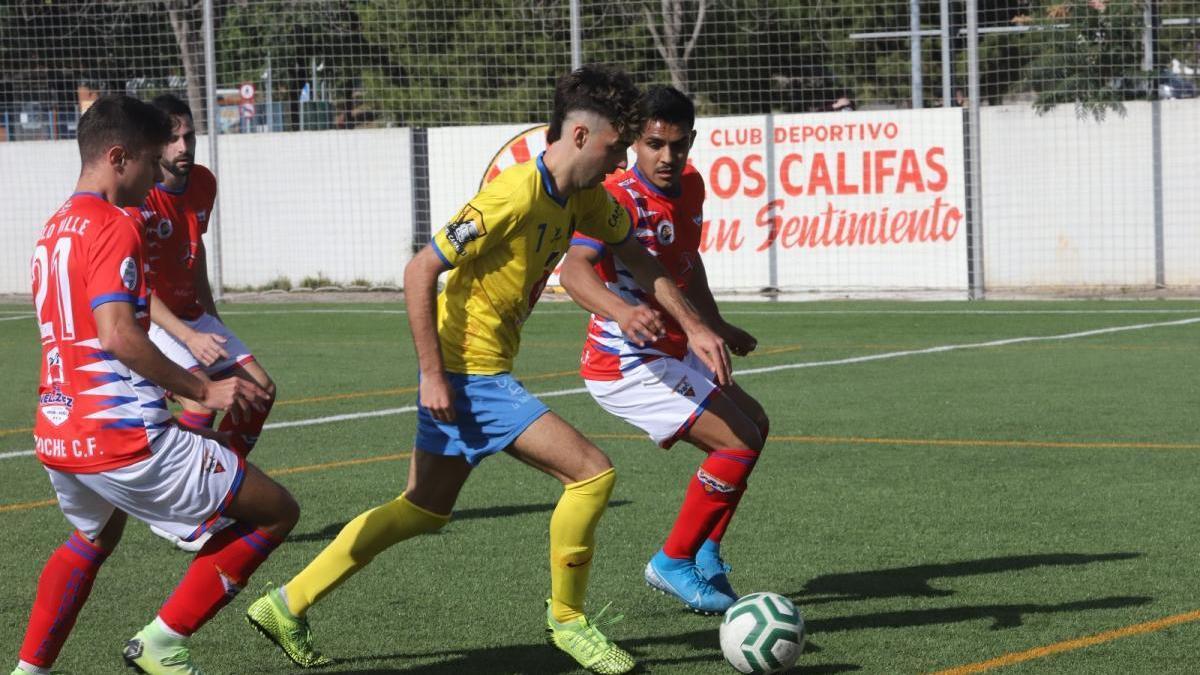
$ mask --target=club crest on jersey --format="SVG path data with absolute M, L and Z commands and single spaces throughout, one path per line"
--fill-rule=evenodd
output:
M 151 230 L 159 240 L 168 240 L 173 232 L 173 224 L 171 220 L 164 217 L 165 218 L 160 218 Z
M 675 227 L 671 221 L 663 220 L 658 225 L 656 229 L 656 235 L 660 244 L 665 245 L 671 245 L 675 240 Z
M 203 452 L 201 473 L 218 474 L 223 473 L 227 470 L 213 454 L 212 450 L 206 447 Z
M 127 257 L 120 263 L 120 276 L 123 284 L 129 291 L 133 291 L 137 288 L 138 274 L 137 263 L 133 257 Z
M 60 426 L 69 418 L 73 405 L 73 397 L 63 393 L 60 386 L 56 382 L 50 392 L 43 394 L 39 397 L 39 409 L 43 416 L 54 426 Z
M 468 204 L 455 218 L 452 222 L 446 225 L 445 232 L 446 239 L 459 255 L 463 255 L 468 244 L 486 233 L 482 213 L 474 207 Z
M 679 382 L 679 383 L 675 388 L 675 392 L 686 397 L 691 398 L 695 397 L 695 390 L 686 377 Z

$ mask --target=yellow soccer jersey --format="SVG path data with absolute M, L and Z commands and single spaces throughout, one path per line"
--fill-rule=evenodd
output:
M 577 192 L 563 200 L 554 192 L 540 155 L 536 160 L 510 167 L 484 188 L 433 238 L 432 246 L 450 269 L 438 299 L 438 331 L 445 368 L 450 372 L 481 375 L 509 372 L 519 349 L 521 327 L 543 291 L 546 281 L 568 248 L 575 230 L 614 245 L 622 242 L 632 233 L 629 217 L 601 185 Z

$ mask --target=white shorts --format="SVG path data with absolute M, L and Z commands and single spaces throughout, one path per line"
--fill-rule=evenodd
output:
M 666 357 L 643 363 L 621 374 L 623 379 L 611 381 L 585 380 L 586 387 L 596 402 L 608 412 L 638 427 L 647 433 L 652 440 L 663 448 L 669 448 L 686 433 L 706 408 L 712 395 L 720 388 L 714 381 L 715 375 L 695 354 L 689 351 L 682 360 Z
M 184 343 L 178 340 L 156 324 L 152 323 L 148 334 L 151 340 L 161 352 L 176 364 L 190 371 L 203 370 L 210 376 L 223 372 L 236 365 L 242 365 L 255 359 L 249 349 L 228 327 L 215 317 L 206 313 L 194 320 L 183 320 L 187 325 L 200 332 L 217 334 L 227 339 L 223 346 L 230 357 L 218 361 L 210 366 L 202 367 Z
M 220 517 L 240 488 L 244 474 L 244 460 L 230 449 L 213 440 L 171 425 L 151 445 L 151 457 L 131 465 L 98 473 L 78 474 L 47 468 L 50 480 L 57 493 L 60 509 L 71 524 L 90 539 L 98 536 L 116 509 L 188 541 L 230 522 Z

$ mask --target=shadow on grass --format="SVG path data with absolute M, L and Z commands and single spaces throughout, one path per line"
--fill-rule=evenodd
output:
M 461 675 L 465 673 L 492 675 L 534 673 L 550 675 L 582 672 L 570 658 L 544 643 L 464 650 L 450 650 L 366 656 L 339 660 L 341 666 L 359 666 L 378 661 L 411 660 L 413 664 L 402 667 L 364 668 L 335 671 L 360 675 L 374 675 L 384 673 L 411 672 L 432 675 Z M 620 641 L 633 654 L 640 666 L 633 672 L 645 672 L 645 666 L 661 665 L 714 664 L 722 662 L 716 626 L 709 629 L 681 634 Z M 805 667 L 801 665 L 787 672 L 799 675 L 834 674 L 861 670 L 861 666 L 853 664 L 821 664 Z M 650 658 L 646 653 L 659 645 L 689 646 L 700 653 L 674 658 Z M 806 648 L 806 653 L 820 650 Z
M 552 512 L 556 505 L 555 503 L 515 505 L 466 509 L 455 511 L 450 524 L 469 520 L 501 518 L 519 516 L 537 513 L 547 513 Z M 332 541 L 347 523 L 342 522 L 328 525 L 318 531 L 298 534 L 293 534 L 288 537 L 288 542 Z M 628 500 L 614 500 L 609 503 L 608 509 L 623 507 L 632 503 Z
M 931 580 L 1018 571 L 1041 567 L 1086 565 L 1101 562 L 1121 561 L 1141 557 L 1139 552 L 1116 552 L 1098 554 L 1060 553 L 996 557 L 976 560 L 824 575 L 812 579 L 798 592 L 789 595 L 799 604 L 809 605 L 856 600 L 901 597 L 943 597 L 953 595 L 955 591 L 936 588 L 931 585 Z

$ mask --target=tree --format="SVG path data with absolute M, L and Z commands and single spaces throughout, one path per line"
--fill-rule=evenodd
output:
M 703 27 L 708 4 L 707 0 L 660 0 L 659 12 L 652 12 L 649 2 L 643 9 L 646 28 L 652 37 L 654 46 L 662 58 L 670 75 L 672 85 L 684 93 L 689 93 L 688 80 L 688 65 Z

